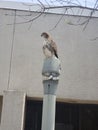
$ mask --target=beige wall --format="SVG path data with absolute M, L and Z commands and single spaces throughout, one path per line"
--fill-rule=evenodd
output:
M 85 31 L 83 31 L 83 26 L 76 26 L 68 25 L 66 21 L 70 20 L 75 23 L 79 20 L 79 17 L 65 16 L 56 28 L 52 29 L 58 21 L 61 16 L 59 15 L 50 14 L 44 15 L 44 14 L 31 24 L 31 23 L 20 24 L 16 24 L 15 29 L 14 39 L 13 46 L 13 51 L 11 65 L 10 79 L 9 86 L 8 85 L 9 72 L 11 55 L 11 50 L 13 38 L 13 26 L 15 10 L 6 10 L 0 9 L 0 94 L 2 95 L 4 90 L 16 90 L 25 91 L 29 97 L 35 97 L 40 97 L 39 98 L 43 96 L 43 91 L 42 78 L 41 74 L 43 62 L 42 45 L 43 39 L 39 35 L 44 31 L 49 32 L 57 43 L 58 45 L 59 56 L 61 61 L 62 67 L 62 73 L 61 75 L 57 93 L 57 98 L 62 99 L 70 99 L 93 100 L 98 100 L 98 43 L 98 39 L 92 41 L 93 38 L 98 37 L 98 18 L 93 18 L 88 25 Z M 19 16 L 22 15 L 26 15 L 31 14 L 28 12 L 16 11 L 17 15 L 16 19 L 16 23 L 20 22 L 24 22 L 25 20 L 30 18 L 30 16 Z M 87 17 L 82 17 L 80 21 L 85 21 Z M 34 13 L 31 17 L 35 16 Z
M 12 129 L 17 130 L 23 130 L 24 124 L 24 120 L 25 104 L 25 100 L 26 94 L 24 92 L 14 91 L 10 90 L 12 91 L 5 91 L 4 93 L 3 104 L 2 115 L 0 127 L 0 130 L 14 130 Z

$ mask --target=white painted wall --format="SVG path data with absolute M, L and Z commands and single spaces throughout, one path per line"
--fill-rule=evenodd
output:
M 0 9 L 0 94 L 2 95 L 4 90 L 14 90 L 25 91 L 29 97 L 42 97 L 43 95 L 42 75 L 41 74 L 43 62 L 42 44 L 43 40 L 39 35 L 44 31 L 49 32 L 52 36 L 58 45 L 59 56 L 61 61 L 62 67 L 62 72 L 57 93 L 57 98 L 62 99 L 66 99 L 66 98 L 70 99 L 93 100 L 98 100 L 98 44 L 98 40 L 91 40 L 98 36 L 98 19 L 94 18 L 90 21 L 85 31 L 83 31 L 83 26 L 76 26 L 68 25 L 66 21 L 70 20 L 75 23 L 80 17 L 69 16 L 64 16 L 62 20 L 54 30 L 53 28 L 58 21 L 61 16 L 52 14 L 44 14 L 31 24 L 31 23 L 20 24 L 16 24 L 15 31 L 13 49 L 13 51 L 10 78 L 10 83 L 8 88 L 8 81 L 9 73 L 10 59 L 12 42 L 13 36 L 13 26 L 15 10 L 8 10 Z M 19 15 L 26 15 L 31 14 L 28 12 L 20 11 L 16 11 L 17 15 L 16 19 L 16 23 L 23 22 L 27 19 L 34 17 L 36 14 L 34 13 L 30 16 L 24 16 L 20 17 Z M 81 22 L 87 19 L 86 17 L 81 17 Z
M 17 130 L 23 130 L 24 124 L 24 119 L 25 103 L 25 98 L 26 94 L 24 92 L 14 91 L 5 91 L 4 94 L 3 104 L 2 115 L 0 127 L 0 130 L 14 130 L 12 129 Z

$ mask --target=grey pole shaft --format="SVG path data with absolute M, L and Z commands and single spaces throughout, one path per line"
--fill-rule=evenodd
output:
M 56 96 L 56 92 L 58 84 L 59 77 L 61 68 L 60 60 L 54 56 L 47 58 L 44 59 L 43 69 L 42 70 L 42 74 L 46 79 L 43 80 L 44 93 L 43 102 L 43 107 L 42 122 L 42 130 L 54 130 L 55 128 L 55 112 Z
M 44 89 L 43 105 L 43 109 L 42 120 L 42 130 L 54 130 L 55 128 L 55 111 L 56 97 L 56 93 L 58 81 L 48 80 L 47 81 L 43 81 Z
M 42 130 L 54 130 L 55 126 L 55 102 L 56 96 L 52 95 L 44 95 L 43 104 L 43 113 L 42 120 L 43 118 L 42 123 Z

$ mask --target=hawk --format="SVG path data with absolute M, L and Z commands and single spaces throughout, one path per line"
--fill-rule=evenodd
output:
M 43 47 L 43 52 L 46 57 L 50 57 L 54 55 L 57 59 L 58 58 L 57 47 L 56 43 L 54 42 L 48 33 L 44 32 L 41 34 L 41 37 L 43 37 L 45 41 Z

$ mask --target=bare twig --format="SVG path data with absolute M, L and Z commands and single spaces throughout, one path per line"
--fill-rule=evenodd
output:
M 90 13 L 90 16 L 89 16 L 83 29 L 84 30 L 85 30 L 88 24 L 92 17 L 92 16 L 94 13 L 96 9 L 96 6 L 98 2 L 98 0 L 96 0 L 94 7 Z
M 94 41 L 98 39 L 98 37 L 96 37 L 89 40 Z
M 55 24 L 55 25 L 52 29 L 52 30 L 56 28 L 61 21 L 65 14 L 69 15 L 68 12 L 69 11 L 71 10 L 72 13 L 70 14 L 74 15 L 74 9 L 78 9 L 77 14 L 78 15 L 82 16 L 82 15 L 84 11 L 85 10 L 89 10 L 90 13 L 89 14 L 86 20 L 82 22 L 81 23 L 81 18 L 80 16 L 77 22 L 78 23 L 73 23 L 72 21 L 67 23 L 67 24 L 72 25 L 78 26 L 79 25 L 84 25 L 83 31 L 84 30 L 85 30 L 88 24 L 93 16 L 95 12 L 98 12 L 98 0 L 96 0 L 93 8 L 89 7 L 87 7 L 87 0 L 84 1 L 84 5 L 81 4 L 79 0 L 73 0 L 75 1 L 71 0 L 47 0 L 41 1 L 43 0 L 37 0 L 37 6 L 40 8 L 34 12 L 37 13 L 36 16 L 33 16 L 33 12 L 31 11 L 31 7 L 36 6 L 33 4 L 33 0 L 32 0 L 32 4 L 30 3 L 31 4 L 21 3 L 24 5 L 29 7 L 30 8 L 29 13 L 30 14 L 23 15 L 25 14 L 20 15 L 20 14 L 15 15 L 22 18 L 26 21 L 18 22 L 15 24 L 21 24 L 30 23 L 29 29 L 30 28 L 34 20 L 37 20 L 43 13 L 48 12 L 50 11 L 51 13 L 51 10 L 59 9 L 66 10 L 62 13 L 61 14 L 61 15 L 59 19 Z M 4 14 L 7 15 L 13 16 L 13 14 L 9 15 L 11 14 Z M 13 24 L 9 24 L 7 25 L 11 25 Z M 46 2 L 46 6 L 45 4 Z
M 66 8 L 64 13 L 57 22 L 54 27 L 50 30 L 48 31 L 51 31 L 56 28 L 64 16 L 67 10 L 67 8 Z

